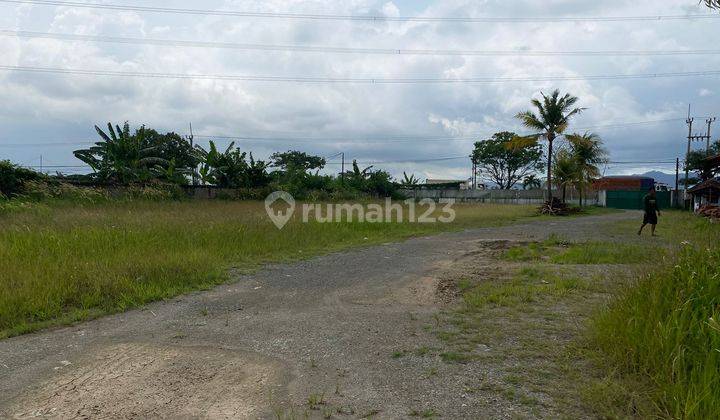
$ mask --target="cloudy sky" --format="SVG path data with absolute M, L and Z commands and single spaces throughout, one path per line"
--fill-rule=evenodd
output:
M 279 150 L 302 150 L 325 157 L 341 152 L 362 162 L 398 162 L 375 164 L 400 176 L 404 170 L 426 178 L 468 178 L 470 171 L 468 159 L 428 160 L 469 155 L 473 141 L 503 130 L 527 133 L 512 116 L 528 108 L 530 98 L 558 87 L 579 97 L 587 111 L 573 122 L 570 131 L 596 131 L 604 140 L 614 162 L 668 161 L 683 154 L 688 103 L 700 127 L 707 116 L 720 114 L 720 76 L 596 80 L 584 76 L 712 71 L 720 69 L 720 55 L 501 56 L 380 54 L 282 51 L 112 43 L 17 36 L 16 31 L 93 36 L 253 44 L 409 50 L 624 51 L 666 51 L 711 49 L 715 47 L 720 19 L 629 21 L 433 22 L 279 19 L 99 9 L 0 1 L 0 66 L 9 66 L 153 73 L 336 78 L 427 78 L 431 79 L 572 77 L 577 80 L 543 82 L 392 84 L 178 79 L 66 74 L 42 74 L 0 69 L 0 158 L 27 165 L 39 165 L 42 154 L 44 166 L 80 165 L 71 152 L 96 138 L 92 125 L 110 121 L 187 134 L 190 121 L 201 144 L 214 135 L 223 146 L 230 136 L 246 137 L 238 145 L 262 159 Z M 669 16 L 710 13 L 692 0 L 515 0 L 393 0 L 317 0 L 313 1 L 183 0 L 76 0 L 86 3 L 250 12 L 403 17 L 550 17 Z M 656 170 L 674 171 L 674 164 L 637 163 L 609 165 L 607 173 L 629 173 Z M 70 174 L 83 168 L 65 168 Z

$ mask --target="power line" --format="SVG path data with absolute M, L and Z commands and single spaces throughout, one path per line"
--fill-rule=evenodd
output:
M 419 135 L 387 136 L 380 137 L 366 136 L 361 137 L 343 136 L 319 137 L 262 137 L 195 134 L 194 138 L 201 138 L 218 140 L 260 142 L 306 142 L 311 143 L 316 142 L 331 141 L 336 144 L 384 144 L 409 143 L 463 141 L 475 141 L 491 134 L 480 134 L 469 136 L 423 136 Z M 640 125 L 665 123 L 684 120 L 684 118 L 669 118 L 664 119 L 615 123 L 575 128 L 575 130 L 586 130 L 608 128 L 617 128 Z M 98 141 L 67 141 L 32 143 L 0 143 L 0 147 L 48 147 L 93 145 Z
M 4 3 L 26 4 L 110 10 L 176 14 L 254 18 L 302 20 L 327 21 L 397 22 L 455 23 L 527 23 L 550 22 L 620 22 L 694 20 L 709 19 L 718 19 L 720 15 L 708 14 L 662 15 L 626 16 L 580 16 L 568 17 L 558 16 L 536 17 L 442 17 L 410 16 L 398 17 L 378 15 L 359 15 L 259 12 L 178 8 L 158 7 L 112 4 L 87 3 L 72 1 L 40 0 L 0 0 Z
M 354 54 L 409 55 L 442 56 L 656 56 L 699 55 L 715 55 L 720 54 L 720 50 L 616 50 L 594 51 L 587 50 L 565 51 L 519 50 L 458 50 L 424 49 L 372 48 L 358 48 L 327 46 L 281 45 L 215 42 L 178 40 L 104 36 L 86 35 L 23 31 L 0 29 L 0 36 L 10 36 L 26 38 L 53 39 L 67 41 L 80 41 L 143 45 L 178 47 L 213 48 L 246 50 L 304 52 Z
M 403 163 L 424 163 L 448 161 L 469 159 L 469 156 L 450 156 L 452 157 L 430 158 L 419 159 L 399 160 L 375 161 L 358 161 L 357 164 L 364 165 L 402 164 Z M 675 164 L 675 160 L 669 161 L 631 161 L 619 162 L 611 161 L 606 163 L 610 166 L 617 165 L 630 164 L 634 165 L 649 164 L 659 165 L 666 164 Z M 44 168 L 53 169 L 91 169 L 90 165 L 45 165 Z M 334 165 L 341 165 L 341 162 L 327 162 L 325 166 Z M 28 168 L 41 168 L 37 165 L 29 165 Z
M 366 84 L 482 84 L 517 82 L 567 81 L 582 80 L 611 80 L 665 78 L 670 77 L 692 77 L 720 75 L 720 70 L 712 70 L 689 72 L 670 72 L 662 73 L 564 76 L 526 77 L 488 77 L 447 79 L 431 78 L 366 78 L 344 77 L 337 78 L 321 77 L 260 76 L 242 75 L 158 73 L 124 71 L 73 69 L 46 67 L 14 66 L 0 65 L 0 70 L 38 73 L 101 76 L 136 77 L 149 78 L 209 80 L 259 82 L 287 82 L 316 84 L 320 83 L 337 84 L 349 83 Z

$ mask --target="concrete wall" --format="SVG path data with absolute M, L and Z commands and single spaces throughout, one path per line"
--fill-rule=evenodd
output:
M 426 189 L 412 190 L 409 189 L 400 191 L 409 198 L 420 199 L 424 199 L 428 198 L 436 201 L 440 199 L 454 199 L 459 202 L 499 203 L 514 204 L 542 204 L 545 200 L 545 190 L 456 190 L 449 189 L 437 190 L 424 190 Z M 590 192 L 585 195 L 584 204 L 591 205 L 596 205 L 598 202 L 598 194 L 595 192 Z M 579 204 L 579 197 L 577 193 L 570 191 L 566 192 L 566 202 L 573 204 Z M 556 196 L 561 196 L 562 192 L 557 192 L 552 193 Z

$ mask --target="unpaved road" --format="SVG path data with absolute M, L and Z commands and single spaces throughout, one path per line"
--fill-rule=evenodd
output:
M 83 324 L 0 341 L 0 417 L 103 417 L 107 418 L 184 417 L 241 418 L 359 417 L 406 418 L 412 413 L 438 414 L 445 418 L 511 417 L 526 414 L 521 407 L 503 404 L 490 392 L 470 395 L 465 391 L 474 374 L 493 375 L 493 367 L 443 363 L 438 357 L 393 357 L 394 352 L 439 346 L 436 336 L 427 330 L 437 312 L 447 306 L 447 297 L 438 292 L 438 282 L 445 271 L 473 261 L 476 271 L 482 271 L 482 248 L 491 240 L 540 240 L 553 233 L 579 240 L 600 238 L 603 224 L 638 216 L 630 212 L 450 233 L 323 256 L 299 263 L 270 266 L 252 275 L 237 277 L 236 282 Z

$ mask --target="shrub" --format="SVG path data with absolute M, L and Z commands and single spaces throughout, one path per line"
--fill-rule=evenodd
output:
M 62 182 L 51 182 L 42 180 L 40 181 L 28 181 L 24 183 L 23 192 L 23 196 L 36 201 L 40 201 L 50 199 L 60 199 L 81 202 L 88 202 L 93 203 L 103 201 L 109 199 L 109 195 L 106 190 L 90 187 L 81 187 Z
M 178 200 L 186 197 L 184 190 L 179 185 L 170 183 L 152 182 L 154 183 L 131 185 L 120 190 L 121 198 L 147 200 L 157 201 L 164 200 Z
M 0 197 L 6 196 L 5 197 L 10 198 L 23 192 L 23 186 L 25 182 L 43 179 L 45 176 L 42 174 L 32 170 L 20 167 L 7 160 L 2 160 L 0 163 Z

